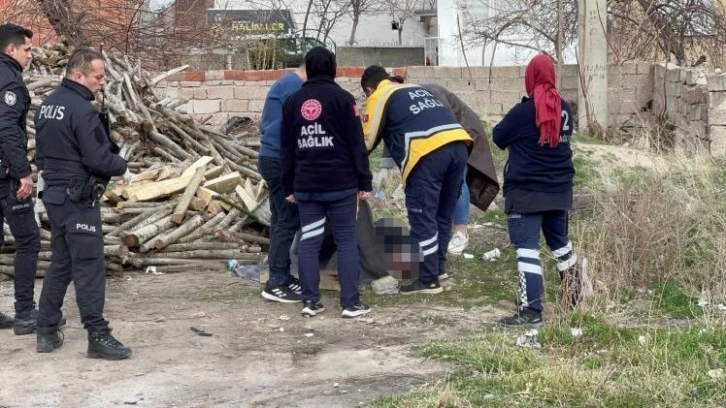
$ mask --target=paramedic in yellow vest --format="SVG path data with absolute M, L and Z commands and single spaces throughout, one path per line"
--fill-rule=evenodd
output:
M 459 194 L 472 140 L 447 107 L 429 91 L 416 84 L 402 84 L 391 80 L 383 67 L 375 65 L 365 69 L 361 79 L 361 85 L 368 98 L 364 118 L 364 134 L 368 152 L 373 151 L 382 140 L 402 174 L 412 238 L 419 243 L 423 259 L 418 280 L 401 286 L 399 291 L 403 294 L 423 293 L 434 294 L 443 292 L 437 277 L 445 273 L 446 253 L 451 236 L 452 216 Z

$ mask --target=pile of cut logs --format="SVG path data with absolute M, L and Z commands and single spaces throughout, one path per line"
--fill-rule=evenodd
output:
M 155 92 L 155 84 L 187 67 L 181 67 L 150 79 L 128 56 L 107 56 L 105 102 L 111 117 L 111 135 L 121 148 L 121 156 L 125 158 L 135 176 L 129 184 L 115 179 L 111 181 L 101 202 L 107 271 L 141 270 L 167 272 L 224 268 L 226 259 L 236 259 L 241 264 L 258 264 L 266 257 L 263 249 L 270 243 L 266 235 L 268 223 L 265 185 L 256 169 L 260 137 L 244 133 L 232 136 L 202 124 L 180 109 L 187 101 L 159 97 Z M 35 174 L 35 127 L 33 121 L 35 111 L 43 101 L 60 83 L 71 49 L 62 43 L 35 50 L 33 65 L 26 73 L 26 82 L 32 98 L 31 111 L 28 116 L 29 158 Z M 38 276 L 43 276 L 51 261 L 49 221 L 44 213 L 41 217 L 41 252 L 39 258 Z M 5 224 L 5 244 L 0 252 L 0 275 L 13 276 L 14 240 Z

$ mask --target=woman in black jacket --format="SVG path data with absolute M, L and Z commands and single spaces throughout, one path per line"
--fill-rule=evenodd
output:
M 338 269 L 341 294 L 342 318 L 356 317 L 367 313 L 371 310 L 361 302 L 358 289 L 359 277 L 359 258 L 356 225 L 358 199 L 369 199 L 372 188 L 372 178 L 357 105 L 353 96 L 335 83 L 336 65 L 335 56 L 324 47 L 315 47 L 306 54 L 305 62 L 308 81 L 284 104 L 281 134 L 281 159 L 283 170 L 283 185 L 288 201 L 298 203 L 302 229 L 299 248 L 299 275 L 304 305 L 302 315 L 313 316 L 324 311 L 319 292 L 319 254 L 324 235 L 326 219 L 330 222 L 338 253 Z

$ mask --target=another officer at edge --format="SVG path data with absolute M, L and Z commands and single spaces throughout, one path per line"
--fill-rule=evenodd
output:
M 31 334 L 35 329 L 37 312 L 34 308 L 34 289 L 38 254 L 40 247 L 39 229 L 34 217 L 32 195 L 33 189 L 32 170 L 27 158 L 26 116 L 30 105 L 30 97 L 21 73 L 31 61 L 31 40 L 33 33 L 25 28 L 11 24 L 5 24 L 0 27 L 0 223 L 0 247 L 2 243 L 2 222 L 6 220 L 14 237 L 16 249 L 14 268 L 15 310 L 15 320 L 0 312 L 0 329 L 13 327 L 16 335 Z
M 103 90 L 105 79 L 104 55 L 91 48 L 78 48 L 72 54 L 67 65 L 66 76 L 57 90 L 52 93 L 36 112 L 35 121 L 37 132 L 37 162 L 44 175 L 45 185 L 42 196 L 51 224 L 53 260 L 45 278 L 39 304 L 40 313 L 38 318 L 37 351 L 43 353 L 52 351 L 62 345 L 62 335 L 58 329 L 61 316 L 61 308 L 68 284 L 73 280 L 82 323 L 88 332 L 88 357 L 118 360 L 130 357 L 131 350 L 115 339 L 103 314 L 105 295 L 104 245 L 99 201 L 110 178 L 114 176 L 128 175 L 127 164 L 118 154 L 118 148 L 109 137 L 108 130 L 91 103 L 96 93 Z

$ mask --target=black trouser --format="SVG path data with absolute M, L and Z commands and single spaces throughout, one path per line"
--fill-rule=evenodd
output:
M 323 241 L 326 219 L 330 220 L 330 224 L 337 249 L 337 260 L 338 276 L 341 290 L 340 297 L 341 308 L 353 307 L 360 302 L 358 287 L 360 277 L 359 268 L 359 258 L 356 221 L 357 213 L 357 192 L 347 197 L 332 201 L 299 201 L 300 217 L 303 225 L 299 248 L 299 272 L 302 289 L 302 296 L 304 301 L 318 302 L 321 296 L 319 292 L 320 270 L 319 255 Z
M 461 185 L 468 158 L 468 151 L 464 142 L 454 142 L 424 156 L 415 166 L 408 177 L 405 188 L 406 204 L 411 230 L 411 237 L 419 243 L 424 258 L 421 264 L 419 279 L 425 285 L 438 280 L 438 275 L 445 273 L 446 254 L 451 235 L 452 217 L 461 189 Z
M 1 180 L 0 185 L 0 232 L 2 228 L 2 224 L 6 219 L 14 238 L 16 249 L 14 263 L 15 312 L 17 317 L 26 318 L 34 306 L 34 287 L 36 275 L 38 253 L 40 248 L 39 229 L 34 216 L 33 201 L 29 198 L 24 201 L 17 201 L 11 191 L 17 183 L 12 183 L 8 180 Z
M 66 197 L 64 189 L 53 187 L 44 191 L 43 199 L 52 227 L 51 247 L 53 252 L 51 266 L 46 274 L 39 304 L 40 313 L 37 324 L 39 328 L 57 328 L 61 318 L 61 309 L 68 285 L 73 280 L 75 287 L 77 303 L 84 328 L 90 332 L 101 331 L 108 328 L 108 323 L 103 316 L 106 283 L 104 259 L 104 248 L 101 213 L 98 204 L 93 207 L 72 202 Z
M 271 214 L 270 239 L 270 245 L 268 253 L 268 259 L 270 276 L 267 285 L 273 287 L 289 282 L 291 277 L 290 268 L 291 263 L 289 254 L 295 236 L 300 226 L 300 220 L 297 206 L 286 201 L 285 195 L 282 184 L 282 173 L 280 160 L 275 158 L 259 157 L 258 168 L 268 187 Z

